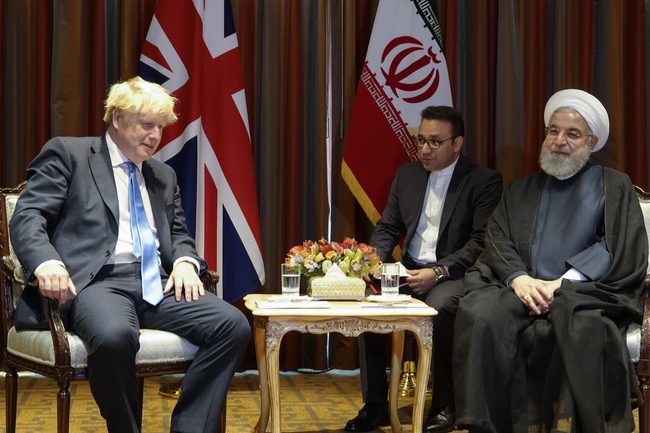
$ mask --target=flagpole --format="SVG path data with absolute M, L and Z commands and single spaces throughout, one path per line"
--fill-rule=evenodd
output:
M 328 217 L 327 241 L 331 243 L 332 237 L 332 179 L 331 175 L 332 169 L 332 145 L 333 135 L 332 131 L 333 105 L 332 72 L 332 66 L 333 62 L 332 57 L 332 30 L 333 22 L 332 18 L 333 0 L 327 0 L 326 25 L 326 84 L 327 102 L 326 113 L 327 111 L 326 140 L 327 172 Z

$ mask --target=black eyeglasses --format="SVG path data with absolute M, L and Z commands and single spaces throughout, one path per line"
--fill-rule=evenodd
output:
M 451 137 L 447 139 L 441 140 L 434 140 L 430 139 L 428 140 L 422 137 L 418 136 L 419 137 L 415 137 L 415 140 L 416 144 L 420 149 L 424 147 L 425 143 L 428 145 L 431 150 L 440 148 L 440 147 L 444 142 L 455 139 L 457 137 Z

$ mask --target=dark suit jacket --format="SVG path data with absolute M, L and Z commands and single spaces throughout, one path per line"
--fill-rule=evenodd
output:
M 58 137 L 49 141 L 27 168 L 27 184 L 19 199 L 10 224 L 11 241 L 25 272 L 26 281 L 33 281 L 35 267 L 48 260 L 61 260 L 65 265 L 78 292 L 90 284 L 114 250 L 118 233 L 119 209 L 113 171 L 105 136 L 80 138 Z M 195 250 L 194 241 L 187 230 L 175 173 L 172 168 L 157 160 L 151 159 L 143 163 L 142 172 L 150 199 L 160 242 L 160 256 L 163 269 L 169 274 L 176 259 L 185 256 L 193 257 L 201 264 L 201 273 L 208 267 Z M 35 288 L 25 290 L 16 315 L 17 326 L 21 326 L 23 319 L 34 321 L 28 315 L 38 313 L 40 303 Z M 70 298 L 61 309 L 64 313 L 71 302 Z M 28 322 L 26 327 L 34 327 Z
M 446 266 L 452 279 L 461 279 L 465 272 L 474 262 L 484 247 L 484 230 L 489 217 L 500 200 L 503 180 L 500 173 L 477 164 L 460 154 L 449 185 L 442 213 L 436 255 L 438 259 L 437 264 Z M 391 261 L 392 251 L 401 239 L 406 236 L 402 250 L 405 255 L 416 230 L 423 208 L 429 173 L 423 167 L 421 162 L 417 161 L 400 165 L 392 185 L 385 209 L 371 237 L 369 245 L 376 247 L 382 261 Z M 406 257 L 402 260 L 408 261 Z

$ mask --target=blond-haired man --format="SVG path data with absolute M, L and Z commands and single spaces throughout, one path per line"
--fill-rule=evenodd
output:
M 27 185 L 18 202 L 10 226 L 12 243 L 32 286 L 25 290 L 17 311 L 17 328 L 22 329 L 43 327 L 43 315 L 39 308 L 41 296 L 58 299 L 67 325 L 90 345 L 88 366 L 91 390 L 110 432 L 138 432 L 136 417 L 138 406 L 135 366 L 139 328 L 163 329 L 181 335 L 200 347 L 193 364 L 185 378 L 182 393 L 172 415 L 171 432 L 213 432 L 217 430 L 229 383 L 250 337 L 250 326 L 240 311 L 204 290 L 198 275 L 208 267 L 195 250 L 194 242 L 187 230 L 175 173 L 169 166 L 151 158 L 160 143 L 164 127 L 177 119 L 174 110 L 175 99 L 162 87 L 136 77 L 110 87 L 104 119 L 109 128 L 102 137 L 58 137 L 49 141 L 27 169 Z

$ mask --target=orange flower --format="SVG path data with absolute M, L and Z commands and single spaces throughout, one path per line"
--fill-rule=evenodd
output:
M 299 254 L 303 256 L 304 258 L 306 255 L 306 250 L 304 246 L 300 245 L 296 246 L 295 246 L 290 249 L 289 254 L 290 256 L 294 256 L 297 254 Z
M 332 250 L 332 247 L 330 243 L 328 242 L 323 238 L 321 238 L 321 239 L 318 243 L 319 250 L 324 254 L 325 254 Z
M 338 255 L 341 255 L 346 247 L 343 246 L 337 242 L 333 242 L 330 244 L 333 250 L 337 252 Z
M 337 258 L 339 255 L 336 251 L 332 250 L 330 250 L 325 254 L 325 258 L 328 260 L 332 260 Z

